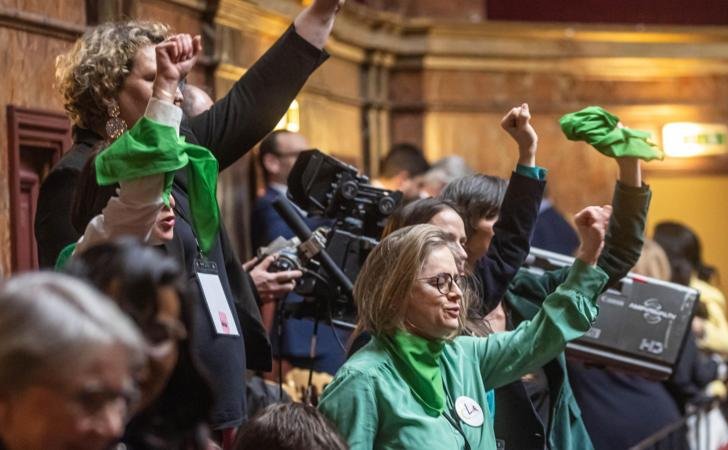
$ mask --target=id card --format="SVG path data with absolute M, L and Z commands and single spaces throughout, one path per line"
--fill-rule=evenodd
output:
M 198 259 L 195 262 L 195 268 L 196 274 L 208 311 L 216 332 L 219 335 L 240 336 L 237 327 L 219 277 L 216 264 L 212 261 Z

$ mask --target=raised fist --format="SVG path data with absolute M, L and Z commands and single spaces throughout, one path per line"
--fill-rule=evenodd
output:
M 163 42 L 155 46 L 157 70 L 154 86 L 154 94 L 156 97 L 173 101 L 179 82 L 185 78 L 197 61 L 202 49 L 200 36 L 191 37 L 189 34 L 178 34 L 170 37 Z
M 608 204 L 603 206 L 591 206 L 584 209 L 575 215 L 575 223 L 581 242 L 581 244 L 577 252 L 577 258 L 589 264 L 593 265 L 597 262 L 603 247 L 607 228 L 612 211 L 612 207 Z
M 531 116 L 527 102 L 520 106 L 513 108 L 504 116 L 501 122 L 501 126 L 518 144 L 521 161 L 518 163 L 531 162 L 526 165 L 535 165 L 535 155 L 537 148 L 538 136 L 535 130 L 530 123 Z

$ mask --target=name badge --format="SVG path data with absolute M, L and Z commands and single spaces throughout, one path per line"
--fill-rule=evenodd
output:
M 232 313 L 218 274 L 216 264 L 212 261 L 200 259 L 195 261 L 195 268 L 196 276 L 212 322 L 215 330 L 218 335 L 240 336 L 236 325 L 234 317 Z
M 455 409 L 458 416 L 465 424 L 474 427 L 479 427 L 483 425 L 484 421 L 484 414 L 482 409 L 476 401 L 466 396 L 459 396 L 455 402 Z

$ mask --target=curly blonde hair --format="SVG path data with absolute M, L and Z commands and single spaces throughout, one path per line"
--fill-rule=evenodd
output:
M 86 32 L 75 44 L 69 52 L 58 56 L 56 60 L 56 83 L 64 101 L 64 107 L 75 125 L 94 130 L 102 129 L 108 117 L 108 109 L 112 100 L 119 92 L 125 79 L 132 70 L 135 55 L 140 48 L 162 42 L 169 36 L 169 27 L 159 22 L 141 21 L 128 21 L 126 22 L 111 22 L 100 25 Z

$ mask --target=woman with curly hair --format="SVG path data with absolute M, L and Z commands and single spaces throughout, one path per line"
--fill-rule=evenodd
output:
M 52 265 L 60 250 L 78 239 L 86 224 L 70 224 L 70 207 L 78 175 L 94 146 L 101 140 L 114 140 L 141 118 L 151 97 L 157 69 L 155 47 L 169 36 L 167 27 L 156 23 L 133 21 L 100 25 L 84 34 L 69 53 L 59 58 L 57 76 L 67 109 L 74 123 L 74 146 L 52 170 L 41 186 L 36 215 L 36 234 L 41 265 Z M 266 371 L 271 367 L 270 345 L 260 317 L 253 289 L 222 227 L 216 204 L 203 215 L 193 205 L 195 197 L 202 187 L 183 170 L 167 178 L 175 204 L 174 236 L 165 246 L 167 253 L 179 261 L 196 296 L 193 328 L 199 339 L 192 350 L 213 378 L 214 403 L 209 421 L 214 429 L 223 430 L 230 441 L 231 431 L 245 420 L 245 397 L 244 374 L 246 369 Z M 273 128 L 310 75 L 328 57 L 322 49 L 332 29 L 336 13 L 343 4 L 344 0 L 316 0 L 299 14 L 292 25 L 283 35 L 210 110 L 182 122 L 179 131 L 185 142 L 209 149 L 214 158 L 201 169 L 210 174 L 230 166 Z M 212 298 L 195 280 L 200 278 L 200 267 L 216 272 L 216 297 Z M 227 305 L 231 316 L 226 328 L 214 322 L 210 300 L 216 305 Z M 161 88 L 159 100 L 179 104 L 182 98 L 178 90 Z M 112 187 L 100 201 L 103 205 L 113 193 Z M 183 46 L 198 45 L 187 35 Z M 201 189 L 214 192 L 214 184 Z

